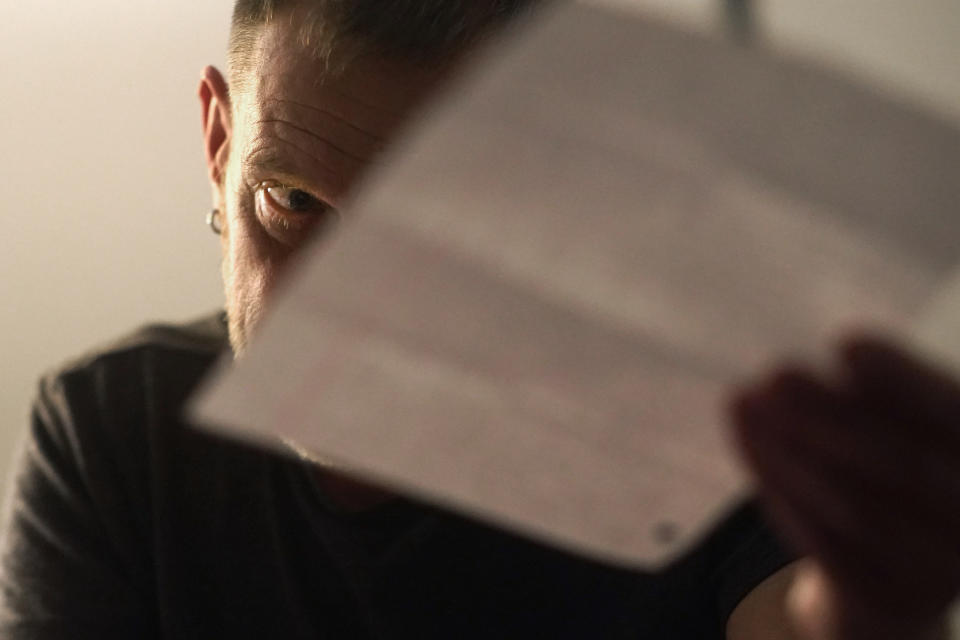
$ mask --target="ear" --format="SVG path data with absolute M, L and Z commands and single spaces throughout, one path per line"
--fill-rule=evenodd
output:
M 204 149 L 209 179 L 215 195 L 221 193 L 232 134 L 232 113 L 228 86 L 220 71 L 211 66 L 204 68 L 198 91 L 202 109 Z

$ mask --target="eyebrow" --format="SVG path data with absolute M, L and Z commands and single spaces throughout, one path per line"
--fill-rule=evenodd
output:
M 333 205 L 341 198 L 346 190 L 343 177 L 321 163 L 313 155 L 294 144 L 275 135 L 270 135 L 271 139 L 284 143 L 311 159 L 313 166 L 311 171 L 304 171 L 304 166 L 292 159 L 290 154 L 278 150 L 275 145 L 261 143 L 243 157 L 241 163 L 244 171 L 251 167 L 270 174 L 285 185 L 314 192 L 327 203 Z M 321 168 L 326 179 L 320 181 L 315 177 L 317 165 Z
M 306 135 L 329 147 L 339 153 L 362 164 L 366 164 L 370 161 L 360 157 L 335 144 L 330 140 L 306 128 L 294 124 L 287 120 L 279 118 L 269 118 L 256 121 L 253 125 L 262 124 L 282 124 Z M 356 130 L 362 132 L 358 127 L 352 127 Z

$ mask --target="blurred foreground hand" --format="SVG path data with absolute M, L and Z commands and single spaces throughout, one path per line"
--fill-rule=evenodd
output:
M 732 405 L 735 439 L 746 462 L 755 477 L 760 498 L 771 519 L 786 540 L 807 556 L 797 573 L 788 600 L 788 612 L 801 635 L 812 640 L 922 640 L 941 638 L 946 611 L 960 590 L 960 382 L 881 338 L 858 337 L 845 341 L 839 349 L 840 376 L 830 381 L 799 368 L 786 367 L 738 395 Z

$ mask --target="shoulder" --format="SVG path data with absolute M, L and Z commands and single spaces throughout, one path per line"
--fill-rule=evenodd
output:
M 16 460 L 3 513 L 4 526 L 0 530 L 0 635 L 14 627 L 42 631 L 68 620 L 79 629 L 83 622 L 109 621 L 110 627 L 149 619 L 149 596 L 154 568 L 152 542 L 157 521 L 158 462 L 183 430 L 179 426 L 179 406 L 225 345 L 225 331 L 219 318 L 213 317 L 181 325 L 153 324 L 142 328 L 106 346 L 76 358 L 42 378 L 28 429 Z M 143 635 L 133 630 L 128 637 Z
M 200 359 L 212 359 L 227 346 L 226 327 L 223 311 L 181 324 L 165 323 L 153 323 L 147 324 L 105 345 L 99 346 L 69 360 L 64 364 L 44 376 L 44 380 L 53 380 L 86 375 L 97 370 L 128 367 L 134 362 L 158 356 L 162 358 L 184 356 Z
M 88 351 L 45 374 L 40 381 L 38 404 L 74 401 L 94 409 L 108 410 L 126 404 L 158 399 L 156 395 L 181 395 L 189 390 L 216 359 L 228 347 L 224 314 L 220 312 L 189 322 L 180 324 L 160 323 L 147 324 L 110 343 Z M 165 398 L 164 408 L 175 398 Z
M 150 486 L 157 462 L 167 452 L 183 448 L 183 442 L 194 442 L 180 415 L 184 403 L 205 373 L 227 347 L 226 332 L 221 313 L 184 324 L 149 324 L 107 345 L 71 360 L 42 377 L 33 405 L 30 426 L 18 457 L 15 482 L 29 495 L 32 487 L 49 486 L 51 491 L 69 488 L 63 502 L 76 506 L 86 501 L 100 505 L 103 512 L 121 512 L 120 503 L 140 503 L 151 494 Z
M 35 442 L 41 439 L 51 446 L 87 460 L 100 457 L 111 450 L 124 449 L 126 454 L 144 454 L 151 438 L 150 433 L 161 431 L 178 424 L 182 405 L 203 375 L 227 347 L 226 328 L 221 313 L 183 324 L 148 324 L 107 345 L 90 351 L 47 373 L 40 381 L 33 407 L 32 438 Z

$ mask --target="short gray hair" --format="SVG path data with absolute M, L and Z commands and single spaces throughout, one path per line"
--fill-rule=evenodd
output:
M 539 0 L 235 0 L 228 54 L 228 61 L 231 83 L 242 82 L 242 75 L 253 66 L 256 41 L 264 26 L 282 13 L 301 6 L 308 10 L 309 19 L 303 24 L 291 27 L 301 43 L 319 58 L 329 61 L 335 52 L 345 61 L 353 56 L 371 53 L 423 63 L 439 60 L 469 44 L 530 6 Z

